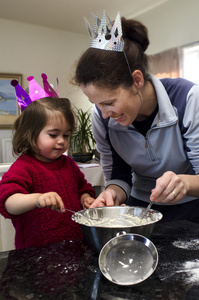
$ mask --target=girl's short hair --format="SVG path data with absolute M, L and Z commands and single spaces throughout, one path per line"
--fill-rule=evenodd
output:
M 148 58 L 145 52 L 149 45 L 148 32 L 147 28 L 141 23 L 135 20 L 128 20 L 121 18 L 124 43 L 124 52 L 120 52 L 104 50 L 92 48 L 87 49 L 80 58 L 77 64 L 75 75 L 72 82 L 77 85 L 83 84 L 86 85 L 91 83 L 99 87 L 114 89 L 120 86 L 127 88 L 133 85 L 133 79 L 131 75 L 137 69 L 142 72 L 145 80 L 149 79 L 148 68 Z
M 75 129 L 75 120 L 74 113 L 71 106 L 69 99 L 65 98 L 59 98 L 47 97 L 49 98 L 44 98 L 34 101 L 29 105 L 23 111 L 16 120 L 13 125 L 13 138 L 12 142 L 13 150 L 13 154 L 17 155 L 26 153 L 27 152 L 32 153 L 38 150 L 36 142 L 39 135 L 41 131 L 46 125 L 48 121 L 49 117 L 58 117 L 63 116 L 70 128 L 71 134 Z

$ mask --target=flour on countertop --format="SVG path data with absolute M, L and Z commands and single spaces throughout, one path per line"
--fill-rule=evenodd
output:
M 195 260 L 193 261 L 189 261 L 185 262 L 182 266 L 182 269 L 177 273 L 183 272 L 187 274 L 186 279 L 186 283 L 194 283 L 199 282 L 199 260 Z
M 189 250 L 199 250 L 199 239 L 194 239 L 189 241 L 183 240 L 185 241 L 181 240 L 178 240 L 173 242 L 173 244 L 175 247 L 184 249 Z
M 192 261 L 187 261 L 181 264 L 177 263 L 171 263 L 171 266 L 169 262 L 165 264 L 162 265 L 161 271 L 160 278 L 162 281 L 170 279 L 172 277 L 180 276 L 184 283 L 188 284 L 192 284 L 199 283 L 199 259 L 196 259 Z M 169 273 L 168 271 L 169 269 Z

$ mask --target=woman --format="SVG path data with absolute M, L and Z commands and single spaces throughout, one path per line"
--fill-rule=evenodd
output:
M 154 202 L 153 208 L 163 212 L 163 221 L 182 219 L 199 221 L 199 123 L 199 87 L 193 83 L 181 78 L 159 80 L 150 74 L 148 70 L 148 59 L 145 53 L 149 43 L 147 28 L 138 21 L 121 18 L 122 34 L 119 42 L 124 44 L 122 50 L 108 46 L 99 45 L 99 41 L 92 36 L 91 47 L 87 49 L 80 59 L 78 63 L 74 80 L 80 87 L 91 103 L 95 104 L 92 114 L 93 131 L 107 183 L 106 189 L 93 203 L 90 207 L 118 205 L 125 203 L 129 205 L 147 206 L 150 201 Z M 118 33 L 120 28 L 115 22 L 117 30 L 114 37 L 112 28 L 110 44 Z

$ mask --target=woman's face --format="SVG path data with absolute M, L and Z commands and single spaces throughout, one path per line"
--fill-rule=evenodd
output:
M 117 122 L 124 126 L 129 126 L 137 117 L 139 113 L 141 106 L 141 99 L 134 86 L 128 89 L 125 89 L 121 87 L 113 90 L 109 89 L 101 88 L 97 87 L 92 84 L 85 85 L 87 86 L 81 85 L 82 91 L 88 98 L 91 103 L 96 104 L 99 109 L 101 110 L 103 118 L 105 119 L 109 117 L 113 118 Z

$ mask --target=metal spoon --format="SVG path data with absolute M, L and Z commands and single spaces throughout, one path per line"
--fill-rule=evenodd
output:
M 65 210 L 72 213 L 77 215 L 77 214 L 81 215 L 81 217 L 85 218 L 90 224 L 91 226 L 92 224 L 92 222 L 90 218 L 82 214 L 81 214 L 78 212 L 73 211 L 69 209 L 65 208 Z M 59 211 L 61 210 L 59 209 L 58 209 Z
M 76 212 L 69 209 L 65 208 L 65 210 L 71 212 L 72 213 L 76 213 Z
M 142 219 L 145 217 L 153 204 L 153 202 L 150 202 L 149 204 L 140 217 Z

